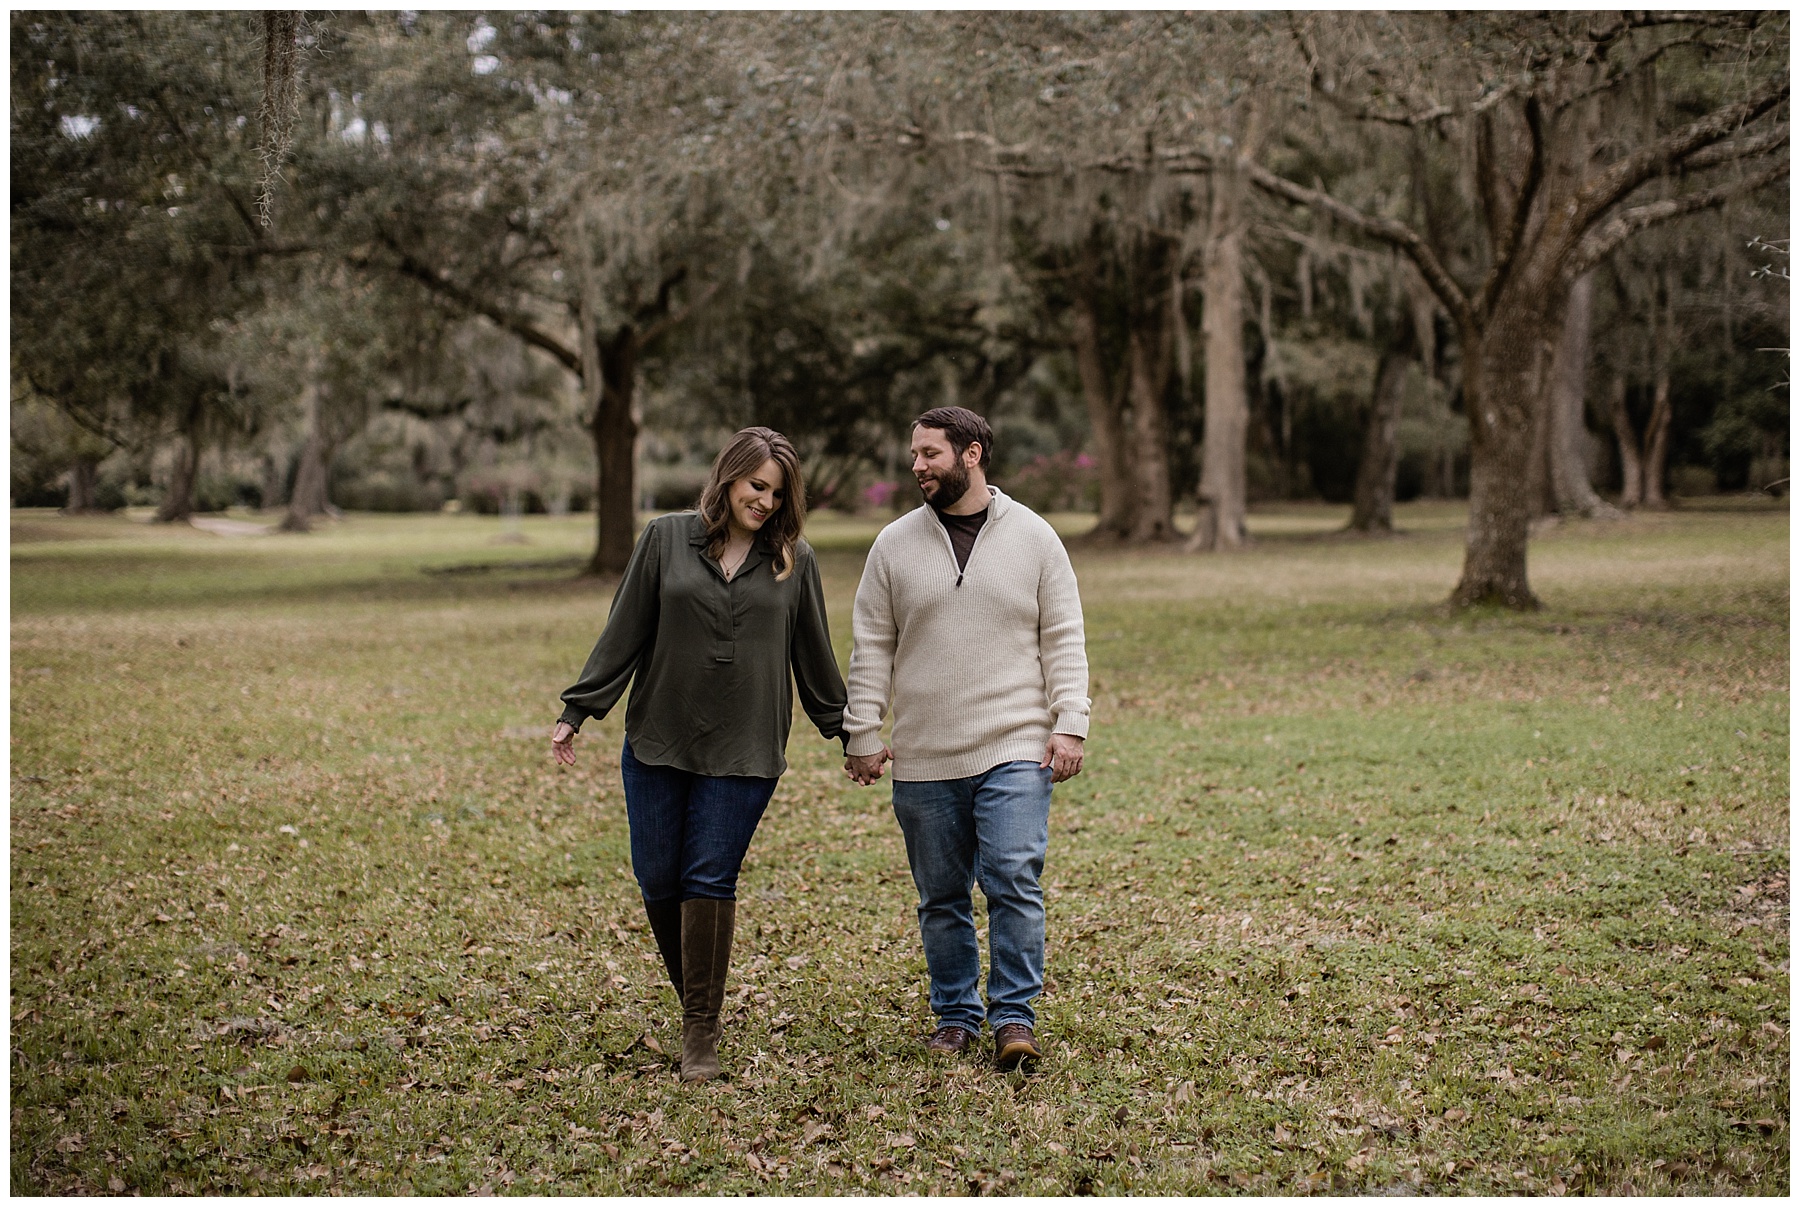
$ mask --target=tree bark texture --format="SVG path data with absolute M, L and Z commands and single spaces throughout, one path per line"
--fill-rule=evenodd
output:
M 1551 470 L 1551 418 L 1549 399 L 1541 393 L 1533 399 L 1530 458 L 1526 473 L 1526 488 L 1530 518 L 1535 520 L 1555 513 L 1556 509 Z
M 68 470 L 68 497 L 64 512 L 68 514 L 79 514 L 97 510 L 96 496 L 97 488 L 97 462 L 92 458 L 78 457 Z
M 1128 538 L 1137 526 L 1138 494 L 1127 462 L 1128 446 L 1122 394 L 1114 385 L 1107 367 L 1101 338 L 1097 299 L 1093 296 L 1099 285 L 1090 257 L 1077 283 L 1071 314 L 1071 340 L 1090 425 L 1090 435 L 1099 475 L 1100 513 L 1095 533 L 1121 539 Z
M 1543 282 L 1543 289 L 1530 291 L 1555 308 L 1549 312 L 1521 305 L 1500 308 L 1493 322 L 1474 332 L 1464 354 L 1464 391 L 1471 431 L 1471 472 L 1469 515 L 1463 571 L 1451 599 L 1459 607 L 1492 603 L 1521 610 L 1540 606 L 1528 583 L 1526 558 L 1531 510 L 1529 471 L 1542 383 L 1541 360 L 1546 335 L 1560 323 L 1560 301 L 1551 282 Z
M 1363 449 L 1355 485 L 1350 530 L 1364 533 L 1391 532 L 1399 455 L 1398 432 L 1407 371 L 1411 363 L 1408 343 L 1398 338 L 1385 349 L 1377 367 Z
M 1672 411 L 1669 373 L 1666 361 L 1659 366 L 1654 386 L 1652 412 L 1646 428 L 1642 503 L 1646 509 L 1665 509 L 1669 506 L 1665 491 Z
M 1653 356 L 1654 376 L 1652 409 L 1644 435 L 1644 469 L 1642 503 L 1646 509 L 1664 509 L 1668 507 L 1665 486 L 1672 414 L 1671 389 L 1671 368 L 1674 327 L 1672 287 L 1666 272 L 1660 289 L 1660 314 L 1653 313 Z
M 1232 549 L 1247 544 L 1247 479 L 1245 457 L 1249 415 L 1243 333 L 1244 295 L 1242 233 L 1232 212 L 1223 226 L 1217 226 L 1205 260 L 1203 283 L 1203 332 L 1205 348 L 1205 403 L 1203 464 L 1200 488 L 1201 514 L 1189 547 L 1197 550 Z
M 310 531 L 312 518 L 326 513 L 329 507 L 328 490 L 329 467 L 334 448 L 328 437 L 323 396 L 324 387 L 318 376 L 315 359 L 309 363 L 301 400 L 306 423 L 306 431 L 300 451 L 294 484 L 289 496 L 286 513 L 279 527 L 284 532 L 304 533 Z
M 191 422 L 180 433 L 168 488 L 154 518 L 160 522 L 185 522 L 192 516 L 199 455 L 199 443 L 196 425 Z
M 1170 302 L 1170 290 L 1165 286 L 1143 288 L 1132 309 L 1133 325 L 1128 338 L 1128 364 L 1131 411 L 1132 470 L 1137 504 L 1129 535 L 1133 541 L 1163 541 L 1175 536 L 1171 487 L 1165 394 L 1172 373 L 1174 336 L 1171 323 L 1183 321 Z M 1171 270 L 1180 270 L 1170 245 L 1159 239 L 1156 247 L 1144 249 L 1139 261 L 1151 283 L 1164 282 Z
M 1591 345 L 1591 322 L 1594 275 L 1591 271 L 1578 278 L 1571 287 L 1552 362 L 1549 384 L 1549 469 L 1556 509 L 1560 515 L 1593 518 L 1616 517 L 1616 510 L 1597 494 L 1590 480 L 1586 456 L 1585 395 Z
M 1628 509 L 1640 506 L 1643 501 L 1643 458 L 1638 436 L 1632 424 L 1627 406 L 1628 380 L 1624 374 L 1618 374 L 1613 381 L 1610 400 L 1610 416 L 1615 435 L 1620 458 L 1622 481 L 1619 505 Z
M 591 431 L 597 459 L 597 541 L 586 573 L 608 575 L 622 573 L 631 555 L 635 536 L 636 500 L 636 442 L 639 426 L 633 407 L 640 348 L 638 328 L 626 321 L 609 336 L 594 335 L 587 341 L 596 353 L 598 394 L 592 414 Z

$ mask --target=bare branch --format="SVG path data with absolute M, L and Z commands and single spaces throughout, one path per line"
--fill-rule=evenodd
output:
M 1722 184 L 1712 189 L 1634 207 L 1617 212 L 1585 235 L 1564 270 L 1565 276 L 1571 281 L 1590 269 L 1635 232 L 1671 219 L 1717 206 L 1733 198 L 1756 190 L 1783 178 L 1789 171 L 1788 160 L 1784 157 L 1743 179 Z
M 1743 138 L 1706 147 L 1687 158 L 1682 165 L 1687 170 L 1698 170 L 1765 153 L 1785 144 L 1789 140 L 1790 127 L 1786 124 L 1753 137 Z
M 1697 26 L 1711 28 L 1742 28 L 1745 22 L 1738 14 L 1705 12 L 1639 12 L 1622 13 L 1611 25 L 1599 28 L 1590 27 L 1587 33 L 1597 53 L 1603 56 L 1613 43 L 1630 31 L 1637 29 L 1676 25 Z
M 1649 67 L 1666 54 L 1677 48 L 1701 44 L 1700 34 L 1694 34 L 1659 44 L 1632 62 L 1615 71 L 1606 70 L 1598 81 L 1586 88 L 1558 101 L 1555 107 L 1559 110 L 1575 106 L 1594 96 L 1609 92 Z
M 1411 128 L 1433 124 L 1455 115 L 1456 108 L 1440 103 L 1410 112 L 1399 110 L 1382 111 L 1369 106 L 1358 105 L 1339 95 L 1333 82 L 1326 78 L 1321 58 L 1310 34 L 1293 21 L 1289 27 L 1309 68 L 1309 81 L 1314 89 L 1336 108 L 1351 119 Z
M 1478 312 L 1484 313 L 1503 287 L 1510 274 L 1530 219 L 1531 210 L 1542 182 L 1545 169 L 1545 138 L 1542 106 L 1534 95 L 1526 103 L 1525 114 L 1531 141 L 1531 151 L 1525 179 L 1516 195 L 1509 228 L 1502 242 L 1494 248 L 1493 261 L 1476 303 Z
M 1742 127 L 1782 103 L 1789 96 L 1790 84 L 1784 75 L 1772 81 L 1764 90 L 1744 101 L 1721 108 L 1652 143 L 1612 165 L 1576 195 L 1577 212 L 1571 224 L 1571 235 L 1579 239 L 1612 208 L 1650 178 L 1681 164 L 1700 151 L 1731 136 Z
M 1368 235 L 1398 248 L 1410 257 L 1428 284 L 1461 328 L 1469 330 L 1475 326 L 1475 313 L 1467 296 L 1438 258 L 1426 240 L 1409 226 L 1396 220 L 1369 215 L 1322 192 L 1296 184 L 1253 162 L 1245 162 L 1244 167 L 1252 183 L 1272 194 L 1309 207 Z

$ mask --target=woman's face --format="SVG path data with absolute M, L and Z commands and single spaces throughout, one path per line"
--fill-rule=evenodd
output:
M 731 515 L 732 528 L 754 534 L 783 504 L 785 497 L 785 479 L 781 467 L 773 458 L 765 460 L 755 471 L 733 482 L 727 494 Z

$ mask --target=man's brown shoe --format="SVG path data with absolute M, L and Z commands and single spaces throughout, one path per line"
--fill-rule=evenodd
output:
M 1035 1041 L 1034 1033 L 1030 1027 L 1022 1023 L 1009 1023 L 1001 1026 L 995 1030 L 995 1042 L 996 1064 L 999 1069 L 1006 1071 L 1022 1067 L 1041 1058 L 1041 1052 Z
M 974 1041 L 975 1037 L 970 1031 L 960 1026 L 952 1025 L 940 1026 L 927 1040 L 926 1047 L 928 1052 L 940 1054 L 959 1055 L 965 1052 Z

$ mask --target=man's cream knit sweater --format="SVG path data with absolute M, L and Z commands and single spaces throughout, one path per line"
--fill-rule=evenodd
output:
M 881 726 L 890 701 L 893 705 L 892 774 L 897 781 L 964 779 L 1015 759 L 1042 762 L 1051 732 L 1087 736 L 1090 708 L 1083 618 L 1076 580 L 1066 551 L 1049 523 L 991 486 L 989 513 L 960 575 L 949 535 L 929 507 L 920 507 L 883 528 L 871 548 L 855 601 L 848 695 L 843 723 L 850 755 L 870 755 L 882 751 Z

